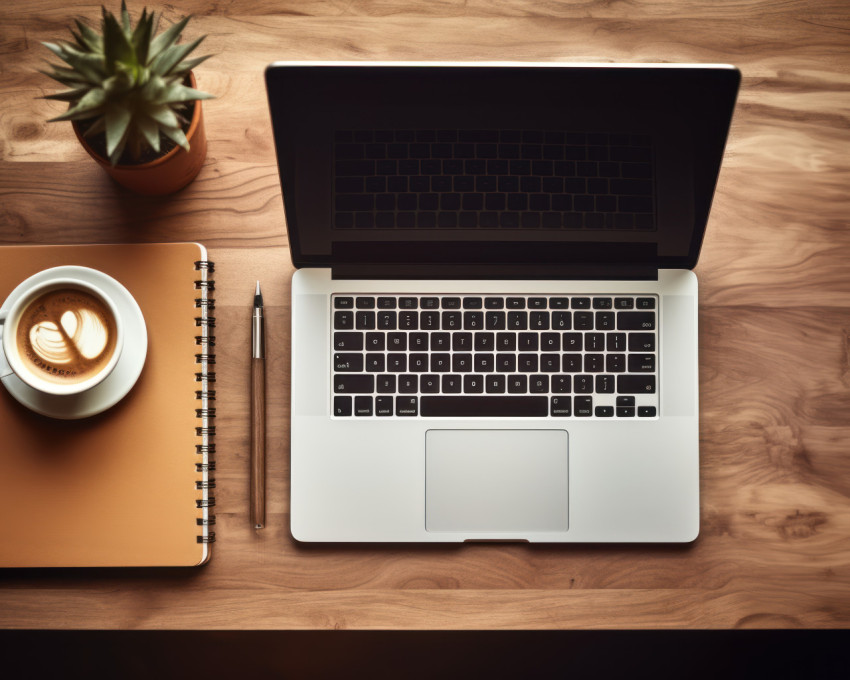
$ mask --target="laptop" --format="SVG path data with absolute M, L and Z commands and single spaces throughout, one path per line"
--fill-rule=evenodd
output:
M 723 65 L 372 63 L 297 63 L 272 63 L 265 73 L 292 259 L 291 527 L 295 539 L 310 542 L 690 542 L 699 533 L 698 322 L 697 262 L 740 81 L 737 69 Z

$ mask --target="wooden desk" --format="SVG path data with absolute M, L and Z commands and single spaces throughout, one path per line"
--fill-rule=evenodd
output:
M 195 11 L 188 36 L 209 34 L 204 51 L 217 54 L 197 74 L 200 87 L 219 96 L 204 105 L 210 153 L 198 181 L 166 201 L 138 199 L 113 185 L 77 144 L 69 125 L 45 123 L 62 105 L 35 98 L 57 88 L 36 70 L 48 54 L 38 41 L 59 38 L 79 12 L 95 20 L 97 8 L 81 0 L 6 0 L 0 9 L 0 243 L 60 243 L 199 240 L 208 246 L 217 265 L 218 335 L 218 540 L 210 565 L 190 571 L 6 571 L 0 575 L 0 628 L 489 628 L 846 627 L 850 622 L 850 216 L 850 13 L 845 2 L 745 0 L 731 5 L 699 2 L 642 4 L 499 2 L 279 2 L 276 15 L 258 0 L 213 5 L 199 0 L 169 4 L 168 19 Z M 742 68 L 743 85 L 700 263 L 702 531 L 695 544 L 684 546 L 315 546 L 295 544 L 288 532 L 289 302 L 291 267 L 263 82 L 263 67 L 274 59 L 441 59 L 729 62 Z M 268 529 L 255 534 L 248 522 L 249 322 L 252 288 L 259 277 L 267 303 L 269 362 Z

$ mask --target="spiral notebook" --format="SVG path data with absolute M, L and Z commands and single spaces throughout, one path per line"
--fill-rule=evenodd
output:
M 33 413 L 0 387 L 0 567 L 193 566 L 208 561 L 213 540 L 214 402 L 213 267 L 203 246 L 193 243 L 161 244 L 40 246 L 0 246 L 0 304 L 22 280 L 41 270 L 61 265 L 78 265 L 100 270 L 122 283 L 140 306 L 147 330 L 147 355 L 140 377 L 125 398 L 104 413 L 77 420 L 58 420 Z

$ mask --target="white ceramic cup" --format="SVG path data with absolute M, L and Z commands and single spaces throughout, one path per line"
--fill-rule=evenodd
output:
M 124 345 L 124 329 L 120 313 L 111 298 L 99 287 L 86 281 L 66 276 L 57 276 L 48 278 L 31 286 L 24 285 L 22 292 L 16 289 L 17 297 L 5 313 L 0 310 L 0 333 L 2 333 L 2 349 L 8 368 L 4 367 L 0 361 L 0 379 L 13 373 L 22 381 L 40 393 L 59 396 L 71 396 L 85 393 L 99 384 L 113 371 L 119 360 Z M 40 296 L 51 291 L 68 288 L 79 290 L 89 294 L 101 301 L 111 313 L 115 321 L 116 337 L 115 348 L 109 360 L 101 370 L 87 379 L 77 382 L 59 383 L 47 380 L 31 370 L 18 351 L 16 338 L 18 325 L 24 312 L 30 304 Z

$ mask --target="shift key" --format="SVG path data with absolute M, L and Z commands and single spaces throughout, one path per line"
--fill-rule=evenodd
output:
M 635 375 L 617 375 L 617 392 L 621 394 L 639 394 L 654 393 L 656 390 L 656 376 L 652 374 L 639 374 Z
M 374 390 L 374 376 L 366 374 L 336 374 L 333 378 L 334 391 L 337 393 L 372 393 Z

